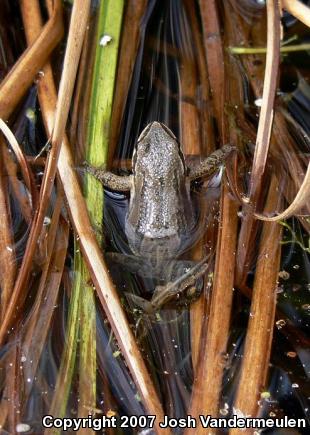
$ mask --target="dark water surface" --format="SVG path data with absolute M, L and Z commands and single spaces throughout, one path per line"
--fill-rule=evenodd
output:
M 202 46 L 202 33 L 198 2 L 183 0 L 149 0 L 141 25 L 141 38 L 114 158 L 119 162 L 118 173 L 127 174 L 135 143 L 143 128 L 151 121 L 160 121 L 169 127 L 180 141 L 185 155 L 198 153 L 184 146 L 186 123 L 184 104 L 193 107 L 197 116 L 197 134 L 201 156 L 222 144 L 211 112 L 209 120 L 213 128 L 213 142 L 209 144 L 205 130 L 206 96 L 204 92 L 205 77 L 199 65 L 199 52 L 196 35 Z M 271 395 L 259 402 L 261 416 L 283 416 L 309 419 L 309 402 L 310 392 L 309 317 L 310 313 L 309 220 L 307 216 L 303 219 L 295 217 L 283 223 L 282 255 L 278 286 L 278 308 L 284 318 L 277 319 L 268 376 L 268 384 L 263 388 Z M 187 415 L 194 375 L 192 363 L 190 301 L 182 296 L 174 299 L 152 316 L 145 315 L 130 295 L 134 294 L 149 300 L 158 282 L 158 277 L 146 277 L 128 270 L 125 256 L 124 265 L 115 262 L 107 255 L 108 265 L 166 414 L 172 417 L 183 417 Z M 64 275 L 51 326 L 35 376 L 28 381 L 28 373 L 32 373 L 30 359 L 21 363 L 21 380 L 16 374 L 18 395 L 21 399 L 30 384 L 26 402 L 16 405 L 20 421 L 30 424 L 29 433 L 41 433 L 41 418 L 48 412 L 52 399 L 62 352 L 67 338 L 68 310 L 74 276 L 74 238 L 71 234 Z M 118 415 L 143 415 L 145 411 L 125 363 L 122 359 L 102 309 L 97 302 L 96 318 L 97 334 L 97 409 L 111 406 Z M 282 105 L 289 116 L 303 128 L 302 133 L 291 121 L 290 130 L 294 138 L 294 153 L 304 156 L 304 170 L 309 156 L 310 104 L 309 70 L 310 60 L 309 51 L 282 56 L 281 76 L 276 104 Z M 236 289 L 220 405 L 220 416 L 229 418 L 233 413 L 232 405 L 238 384 L 248 317 L 250 313 L 250 302 Z M 221 173 L 208 182 L 192 183 L 191 196 L 196 212 L 202 216 L 200 238 L 203 245 L 201 256 L 209 255 L 211 280 L 217 235 Z M 33 86 L 12 119 L 12 127 L 27 156 L 36 156 L 47 142 L 38 105 L 36 90 Z M 130 195 L 104 190 L 104 221 L 105 251 L 131 254 L 124 230 L 124 223 Z M 2 46 L 12 51 L 1 52 L 1 79 L 22 52 L 25 45 L 17 2 L 4 1 L 0 21 Z M 22 354 L 23 326 L 30 320 L 43 264 L 33 267 L 20 331 L 1 351 L 1 386 L 5 385 L 5 377 L 13 375 L 4 370 L 16 349 Z M 233 118 L 236 111 L 243 111 L 247 122 L 256 130 L 259 111 L 255 97 L 240 60 L 236 58 L 235 63 L 241 84 L 243 107 L 236 109 L 229 108 L 229 101 L 225 103 L 227 116 Z M 264 21 L 263 2 L 252 0 L 228 3 L 251 30 L 253 42 L 260 38 L 260 47 L 265 45 L 265 33 L 257 36 L 260 23 Z M 16 254 L 19 265 L 23 256 L 29 228 L 10 184 L 9 190 Z M 295 43 L 310 42 L 310 33 L 286 12 L 283 17 L 284 39 L 295 38 Z M 241 153 L 248 161 L 240 171 L 241 184 L 246 188 L 255 139 L 242 130 L 244 148 Z M 78 405 L 78 364 L 76 364 L 66 416 L 76 417 Z M 288 174 L 285 160 L 281 156 L 273 164 L 273 170 L 280 170 L 284 175 L 278 194 L 291 190 L 293 174 Z M 218 1 L 224 40 L 228 40 L 223 3 Z M 184 81 L 184 75 L 191 71 L 195 90 L 190 95 Z M 250 268 L 246 281 L 251 288 L 255 272 L 255 262 Z M 209 300 L 209 286 L 207 277 L 201 297 Z M 193 260 L 193 251 L 189 250 L 182 255 L 182 259 Z M 36 167 L 37 182 L 41 182 L 42 168 Z M 116 429 L 115 433 L 136 433 L 140 431 Z M 7 400 L 7 389 L 2 391 L 2 404 Z M 289 324 L 290 335 L 281 330 Z M 50 218 L 55 199 L 55 191 L 49 213 Z M 21 192 L 26 196 L 25 187 L 20 182 Z M 259 243 L 253 237 L 253 251 Z M 262 433 L 289 433 L 270 430 Z M 57 54 L 61 57 L 64 51 L 62 46 Z M 6 425 L 1 434 L 9 433 Z M 308 429 L 293 433 L 306 434 Z M 264 69 L 264 56 L 260 65 Z M 173 433 L 183 433 L 180 428 Z

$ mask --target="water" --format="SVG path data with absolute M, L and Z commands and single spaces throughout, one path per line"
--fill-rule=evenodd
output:
M 114 170 L 121 174 L 128 174 L 134 146 L 140 133 L 147 124 L 154 120 L 162 122 L 175 133 L 186 156 L 204 155 L 221 142 L 210 107 L 210 96 L 206 93 L 204 73 L 200 64 L 202 40 L 198 4 L 180 0 L 163 2 L 150 0 L 141 24 L 141 38 L 114 158 L 118 165 Z M 309 418 L 309 262 L 309 225 L 306 218 L 295 217 L 286 222 L 283 228 L 281 264 L 278 285 L 278 310 L 267 383 L 263 389 L 268 393 L 259 400 L 260 416 L 286 415 L 293 418 Z M 61 246 L 66 248 L 65 266 L 58 295 L 53 303 L 53 317 L 39 357 L 34 353 L 23 355 L 32 319 L 43 322 L 50 316 L 45 310 L 35 318 L 35 301 L 39 292 L 39 281 L 46 261 L 45 238 L 41 238 L 35 264 L 32 271 L 22 316 L 1 353 L 2 410 L 13 399 L 16 419 L 11 416 L 7 420 L 4 433 L 9 433 L 17 421 L 30 425 L 30 433 L 41 433 L 41 417 L 49 411 L 56 385 L 62 352 L 68 339 L 68 312 L 72 299 L 74 244 L 71 230 L 68 248 L 60 241 L 55 254 L 61 255 Z M 190 310 L 194 303 L 181 296 L 171 300 L 154 315 L 146 316 L 136 304 L 131 293 L 149 300 L 159 279 L 132 272 L 107 256 L 110 272 L 166 414 L 172 417 L 187 416 L 194 376 Z M 106 412 L 113 410 L 116 415 L 143 415 L 145 410 L 98 300 L 96 306 L 97 362 L 97 408 Z M 240 134 L 245 162 L 240 159 L 238 176 L 241 185 L 246 191 L 259 110 L 255 104 L 256 97 L 239 59 L 229 60 L 234 66 L 230 73 L 238 83 L 243 106 L 235 108 L 229 99 L 224 109 L 233 127 Z M 227 353 L 223 358 L 225 367 L 220 402 L 220 416 L 231 417 L 243 355 L 246 330 L 250 309 L 249 301 L 236 288 Z M 309 134 L 309 54 L 286 55 L 281 66 L 282 72 L 277 103 Z M 192 183 L 191 196 L 197 213 L 202 213 L 201 234 L 202 248 L 185 252 L 181 258 L 191 260 L 215 253 L 219 213 L 220 175 L 207 184 L 202 182 Z M 307 137 L 286 117 L 294 141 L 292 147 L 281 154 L 276 152 L 272 154 L 272 164 L 267 170 L 283 174 L 278 191 L 290 201 L 294 195 L 294 182 L 299 175 L 302 180 L 299 167 L 293 172 L 296 157 L 303 171 L 308 163 L 309 142 Z M 31 88 L 11 125 L 26 154 L 35 157 L 46 143 L 35 88 Z M 131 253 L 124 231 L 124 223 L 130 195 L 104 190 L 104 235 L 106 252 Z M 17 269 L 21 262 L 30 227 L 11 183 L 8 190 Z M 264 46 L 264 20 L 252 23 L 258 17 L 263 17 L 263 2 L 245 1 L 229 3 L 250 30 L 253 45 Z M 78 350 L 65 416 L 76 417 L 79 405 L 79 351 Z M 309 40 L 309 32 L 285 14 L 285 39 L 298 33 L 300 42 Z M 247 286 L 252 287 L 260 232 L 258 228 L 253 244 L 246 280 Z M 225 42 L 231 37 L 224 6 L 220 6 Z M 17 36 L 10 57 L 15 59 L 21 51 Z M 257 75 L 265 68 L 262 57 L 254 61 Z M 206 282 L 201 296 L 208 305 L 209 287 Z M 35 166 L 37 184 L 41 183 L 42 167 Z M 28 118 L 24 115 L 30 107 L 37 116 Z M 47 217 L 51 217 L 55 201 L 54 193 Z M 21 180 L 18 184 L 22 196 L 27 196 Z M 135 431 L 118 429 L 117 433 L 135 433 Z M 62 209 L 64 231 L 67 212 Z M 211 124 L 213 135 L 206 133 Z M 18 15 L 16 28 L 21 28 Z M 210 273 L 215 264 L 210 260 Z M 33 369 L 36 357 L 38 366 Z

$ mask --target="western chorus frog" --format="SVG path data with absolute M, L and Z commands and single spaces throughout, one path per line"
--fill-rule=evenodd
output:
M 165 281 L 167 285 L 158 285 L 148 306 L 147 311 L 155 310 L 176 294 L 194 286 L 197 279 L 205 273 L 208 265 L 205 259 L 196 264 L 192 262 L 192 267 L 188 267 L 178 268 L 177 274 L 165 273 L 169 264 L 175 264 L 178 257 L 196 241 L 194 234 L 197 226 L 197 222 L 190 196 L 190 180 L 211 176 L 225 161 L 234 148 L 228 144 L 189 168 L 185 164 L 184 155 L 176 138 L 169 128 L 158 122 L 151 122 L 141 133 L 136 144 L 132 160 L 132 176 L 119 176 L 107 171 L 86 165 L 86 170 L 100 181 L 107 188 L 119 191 L 130 191 L 130 200 L 129 207 L 125 222 L 125 231 L 129 245 L 133 254 L 131 264 L 135 264 L 132 268 L 141 269 L 142 263 Z M 171 283 L 171 275 L 176 276 L 175 280 Z

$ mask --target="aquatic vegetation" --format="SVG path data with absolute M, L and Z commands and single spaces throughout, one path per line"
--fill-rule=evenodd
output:
M 295 433 L 305 433 L 309 428 L 309 233 L 309 71 L 309 7 L 297 0 L 266 0 L 207 0 L 149 0 L 116 1 L 2 0 L 0 16 L 0 284 L 1 293 L 0 424 L 3 433 L 61 433 L 66 425 L 87 434 L 102 430 L 105 423 L 107 433 L 168 433 L 159 423 L 163 420 L 174 434 L 206 431 L 199 423 L 223 424 L 222 429 L 210 428 L 211 433 L 240 433 L 241 427 L 226 427 L 230 420 L 257 417 L 301 420 L 306 426 Z M 224 165 L 206 176 L 198 170 L 220 150 L 228 150 Z M 88 164 L 100 168 L 100 174 L 110 174 L 104 188 L 85 169 Z M 51 426 L 43 428 L 42 417 L 53 415 Z

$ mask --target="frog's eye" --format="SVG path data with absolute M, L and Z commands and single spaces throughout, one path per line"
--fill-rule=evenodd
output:
M 147 154 L 149 153 L 150 149 L 150 144 L 148 143 L 146 143 L 143 148 L 144 153 Z
M 164 124 L 160 124 L 163 130 L 165 130 L 166 133 L 174 140 L 176 140 L 176 137 L 170 129 Z
M 142 142 L 143 140 L 146 136 L 151 128 L 152 124 L 153 123 L 149 123 L 140 134 L 140 136 L 138 138 L 138 143 Z

